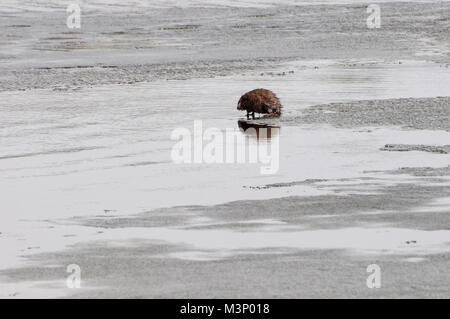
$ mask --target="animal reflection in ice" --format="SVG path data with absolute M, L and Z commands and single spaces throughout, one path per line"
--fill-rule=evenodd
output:
M 243 120 L 238 120 L 238 126 L 246 136 L 252 137 L 256 137 L 257 140 L 262 139 L 270 139 L 273 137 L 278 136 L 281 127 L 262 123 L 253 123 L 249 121 Z

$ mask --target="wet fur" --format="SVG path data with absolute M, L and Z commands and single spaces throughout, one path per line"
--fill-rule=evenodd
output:
M 282 105 L 277 97 L 272 91 L 264 89 L 255 89 L 244 94 L 239 100 L 237 107 L 238 110 L 247 110 L 247 115 L 250 113 L 257 113 L 264 114 L 268 114 L 272 116 L 281 116 L 281 111 Z

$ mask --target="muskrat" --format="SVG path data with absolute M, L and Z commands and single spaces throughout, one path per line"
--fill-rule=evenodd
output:
M 268 114 L 274 116 L 281 116 L 281 111 L 282 105 L 277 97 L 272 91 L 264 89 L 256 89 L 243 94 L 239 100 L 237 107 L 238 110 L 247 110 L 247 119 L 249 119 L 249 114 L 252 113 L 252 118 L 255 119 L 255 113 Z

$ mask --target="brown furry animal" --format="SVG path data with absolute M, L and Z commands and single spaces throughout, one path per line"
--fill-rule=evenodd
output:
M 243 94 L 239 100 L 237 107 L 238 110 L 247 110 L 247 119 L 249 118 L 249 114 L 252 113 L 252 118 L 255 119 L 255 113 L 266 114 L 276 116 L 280 116 L 282 107 L 280 102 L 276 95 L 272 91 L 264 89 L 256 89 Z

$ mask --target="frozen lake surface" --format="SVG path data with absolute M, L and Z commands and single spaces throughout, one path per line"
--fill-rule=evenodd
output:
M 82 32 L 66 32 L 60 1 L 2 1 L 0 25 L 7 31 L 0 36 L 0 191 L 1 297 L 65 296 L 75 293 L 65 288 L 65 266 L 82 261 L 88 281 L 80 295 L 98 297 L 167 297 L 204 296 L 203 291 L 215 291 L 214 297 L 249 296 L 256 290 L 261 297 L 342 296 L 445 296 L 448 284 L 449 241 L 448 218 L 450 193 L 448 100 L 450 83 L 448 40 L 442 32 L 449 7 L 444 1 L 430 5 L 418 3 L 386 4 L 386 29 L 369 33 L 365 25 L 365 5 L 333 6 L 321 5 L 351 3 L 355 1 L 284 1 L 281 7 L 270 1 L 213 1 L 204 9 L 200 1 L 135 1 L 123 2 L 81 1 L 88 12 Z M 280 141 L 279 171 L 272 175 L 261 175 L 261 164 L 173 164 L 171 132 L 180 128 L 194 129 L 194 121 L 203 120 L 203 129 L 216 128 L 221 132 L 262 123 L 281 129 L 270 141 Z M 248 120 L 235 107 L 241 94 L 261 86 L 277 93 L 284 107 L 281 118 Z M 386 290 L 374 295 L 359 289 L 359 276 L 352 276 L 372 262 L 383 262 L 387 270 Z M 336 273 L 340 274 L 329 281 L 330 287 L 318 282 L 303 284 L 314 278 Z M 418 292 L 406 283 L 409 274 L 424 287 Z M 232 285 L 250 277 L 248 286 Z M 267 291 L 258 286 L 267 278 Z M 315 4 L 305 9 L 294 4 Z M 103 267 L 110 269 L 103 282 Z M 180 286 L 178 275 L 188 279 Z
M 268 70 L 249 75 L 174 81 L 160 81 L 127 86 L 112 85 L 62 92 L 47 90 L 0 92 L 1 175 L 0 186 L 3 195 L 2 208 L 9 213 L 1 217 L 3 227 L 9 223 L 22 226 L 11 226 L 3 234 L 27 247 L 33 243 L 42 250 L 53 246 L 55 237 L 42 238 L 42 232 L 32 232 L 25 226 L 31 221 L 61 219 L 84 215 L 93 216 L 109 212 L 113 215 L 131 215 L 157 208 L 184 205 L 210 205 L 238 200 L 327 193 L 306 185 L 259 192 L 244 187 L 311 179 L 340 179 L 361 177 L 363 171 L 392 170 L 405 166 L 420 166 L 425 162 L 433 168 L 448 165 L 450 155 L 416 152 L 413 157 L 407 153 L 390 154 L 390 160 L 386 162 L 386 153 L 378 151 L 386 144 L 433 144 L 437 141 L 450 140 L 450 133 L 442 131 L 412 131 L 394 127 L 378 128 L 372 131 L 315 126 L 291 121 L 308 106 L 322 103 L 406 97 L 429 97 L 445 95 L 450 87 L 450 72 L 439 65 L 406 61 L 401 64 L 366 62 L 350 68 L 343 68 L 344 63 L 317 61 L 306 63 L 288 63 L 278 70 Z M 280 171 L 274 175 L 262 176 L 259 172 L 260 164 L 174 164 L 169 156 L 175 143 L 170 137 L 172 129 L 184 127 L 193 130 L 194 120 L 202 119 L 204 128 L 214 127 L 223 131 L 227 128 L 237 128 L 239 113 L 235 110 L 236 98 L 249 89 L 260 86 L 268 87 L 278 93 L 285 107 L 283 117 L 273 123 L 281 127 L 280 140 Z M 9 258 L 3 258 L 2 262 L 7 263 L 24 252 L 15 250 Z M 402 177 L 391 177 L 386 183 L 401 182 Z M 58 247 L 65 239 L 58 239 Z M 17 243 L 10 247 L 19 247 Z

